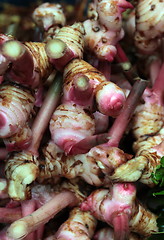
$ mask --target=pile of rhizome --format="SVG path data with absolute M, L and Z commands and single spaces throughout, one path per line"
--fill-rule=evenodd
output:
M 147 192 L 155 186 L 152 176 L 161 163 L 161 159 L 164 154 L 164 60 L 163 38 L 164 34 L 164 1 L 150 0 L 127 1 L 123 0 L 95 0 L 91 1 L 75 1 L 74 5 L 59 3 L 51 3 L 33 4 L 30 8 L 8 6 L 1 12 L 0 35 L 0 171 L 0 221 L 1 225 L 0 240 L 15 240 L 19 239 L 32 240 L 50 240 L 54 239 L 67 240 L 105 240 L 146 239 L 154 233 L 159 232 L 157 221 L 158 215 L 148 208 L 146 198 Z

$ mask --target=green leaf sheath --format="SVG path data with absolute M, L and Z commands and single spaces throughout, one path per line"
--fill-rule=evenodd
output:
M 161 187 L 164 186 L 164 157 L 162 157 L 160 163 L 161 164 L 157 166 L 156 169 L 152 174 L 152 178 L 153 182 Z M 159 192 L 162 193 L 162 196 L 164 191 Z M 155 195 L 161 195 L 156 193 L 155 193 Z

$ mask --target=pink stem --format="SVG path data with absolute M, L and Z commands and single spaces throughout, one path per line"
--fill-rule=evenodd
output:
M 70 149 L 68 154 L 71 155 L 82 154 L 86 153 L 93 147 L 101 144 L 108 141 L 109 139 L 109 134 L 107 133 L 103 134 L 99 134 L 95 135 L 85 138 L 73 145 L 71 149 Z
M 7 156 L 8 152 L 6 148 L 0 148 L 0 160 L 5 160 Z
M 125 12 L 124 11 L 129 8 L 132 9 L 134 8 L 132 4 L 129 2 L 125 0 L 119 0 L 118 3 L 119 9 L 120 7 L 121 12 Z
M 90 82 L 89 82 L 90 80 L 84 76 L 83 75 L 78 77 L 74 80 L 74 89 L 76 98 L 79 97 L 79 94 L 83 96 L 82 97 L 89 97 L 89 96 L 92 92 L 92 88 Z M 83 81 L 84 82 L 85 82 L 84 86 L 80 86 L 80 83 L 79 83 L 82 77 Z M 83 95 L 84 93 L 84 96 Z
M 54 81 L 50 87 L 49 92 L 48 90 L 47 95 L 33 123 L 32 128 L 32 134 L 33 136 L 31 144 L 27 150 L 28 151 L 29 151 L 35 155 L 38 155 L 38 149 L 44 133 L 47 127 L 53 112 L 57 105 L 59 101 L 61 88 L 62 83 L 60 75 L 57 75 L 57 76 Z
M 136 80 L 125 103 L 124 107 L 121 113 L 116 119 L 114 122 L 114 123 L 109 131 L 109 135 L 110 139 L 107 144 L 110 146 L 113 146 L 118 147 L 120 141 L 126 129 L 129 122 L 138 103 L 148 83 L 147 81 L 140 79 L 136 79 Z
M 102 72 L 108 81 L 110 81 L 111 75 L 111 63 L 108 61 L 103 60 L 105 61 L 103 61 L 99 60 L 98 66 L 98 70 Z
M 128 239 L 129 231 L 129 219 L 127 215 L 125 214 L 120 214 L 114 217 L 112 222 L 114 229 L 114 240 L 124 240 Z
M 24 217 L 30 214 L 35 211 L 36 206 L 35 201 L 36 200 L 31 199 L 30 200 L 26 200 L 21 202 L 22 212 L 22 217 Z
M 50 62 L 54 65 L 57 70 L 62 71 L 66 64 L 72 60 L 72 59 L 76 57 L 75 53 L 69 48 L 68 47 L 65 53 L 63 57 L 62 55 L 62 57 L 57 59 L 53 58 L 50 58 Z
M 43 238 L 44 228 L 45 230 L 45 225 L 44 224 L 40 226 L 39 226 L 37 230 L 36 229 L 37 239 L 42 239 Z M 34 240 L 35 240 L 35 239 L 34 238 Z
M 116 58 L 117 62 L 121 63 L 124 62 L 129 62 L 129 60 L 127 56 L 119 43 L 118 42 L 116 46 L 117 50 L 117 53 Z
M 17 239 L 21 238 L 22 236 L 26 236 L 30 233 L 38 229 L 38 227 L 43 225 L 45 224 L 59 212 L 66 207 L 71 205 L 72 206 L 77 205 L 78 201 L 74 193 L 70 191 L 64 191 L 55 195 L 53 198 L 31 214 L 12 223 L 8 229 L 8 236 Z M 19 229 L 21 229 L 20 233 Z
M 34 231 L 30 233 L 24 238 L 22 239 L 24 240 L 35 240 L 40 238 L 36 238 L 36 231 Z
M 31 199 L 30 200 L 26 200 L 21 202 L 22 210 L 22 217 L 24 217 L 31 214 L 35 211 L 36 205 L 36 204 L 35 200 Z M 24 240 L 35 240 L 36 238 L 36 232 L 35 230 L 34 232 L 32 232 L 25 237 Z M 37 238 L 37 239 L 41 239 L 39 238 Z
M 10 223 L 17 220 L 21 218 L 22 216 L 21 208 L 19 207 L 15 207 L 17 208 L 0 208 L 0 222 L 3 223 Z
M 164 154 L 164 139 L 162 142 L 154 147 L 152 148 L 156 150 L 159 155 L 163 156 Z
M 20 206 L 21 205 L 19 201 L 15 201 L 11 199 L 9 199 L 11 200 L 7 203 L 6 208 L 15 208 Z
M 118 63 L 128 63 L 130 67 L 128 70 L 124 70 L 124 67 L 123 69 L 123 73 L 130 83 L 133 85 L 134 81 L 133 78 L 136 77 L 136 73 L 134 71 L 131 66 L 131 64 L 126 54 L 119 43 L 116 45 L 117 49 L 117 53 L 116 58 L 115 58 Z
M 4 77 L 2 76 L 0 76 L 0 84 L 4 81 Z
M 160 95 L 163 95 L 164 83 L 164 77 L 163 79 L 164 73 L 164 61 L 161 67 L 158 75 L 156 79 L 153 87 L 153 91 L 159 94 L 161 98 L 162 97 L 164 97 Z

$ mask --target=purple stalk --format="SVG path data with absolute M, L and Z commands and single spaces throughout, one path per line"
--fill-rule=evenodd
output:
M 118 116 L 114 122 L 114 123 L 109 131 L 109 135 L 110 139 L 107 144 L 110 146 L 113 146 L 118 147 L 120 141 L 125 131 L 130 120 L 139 101 L 148 83 L 148 81 L 138 78 L 137 78 L 128 96 L 123 109 L 119 116 Z
M 136 77 L 136 75 L 127 56 L 126 54 L 119 43 L 116 45 L 117 49 L 117 54 L 115 58 L 116 60 L 120 65 L 123 71 L 124 76 L 125 76 L 132 85 L 134 84 L 134 77 Z
M 0 207 L 0 222 L 3 223 L 11 223 L 21 218 L 22 216 L 21 207 L 11 208 L 2 207 L 1 209 Z
M 123 213 L 124 214 L 119 213 L 121 214 L 116 215 L 113 220 L 112 222 L 114 229 L 114 240 L 123 240 L 128 239 L 129 233 L 129 219 L 128 215 Z
M 57 75 L 54 80 L 48 91 L 45 99 L 33 123 L 32 128 L 32 134 L 33 136 L 31 144 L 27 150 L 29 152 L 30 152 L 35 155 L 38 155 L 38 149 L 43 136 L 46 129 L 51 118 L 53 112 L 57 105 L 59 101 L 61 89 L 62 82 L 61 79 L 61 75 Z
M 24 49 L 24 53 L 22 54 L 16 59 L 12 61 L 12 66 L 10 70 L 6 72 L 8 78 L 15 82 L 17 82 L 27 86 L 33 86 L 35 78 L 39 78 L 35 76 L 37 75 L 34 72 L 34 61 L 33 57 L 27 49 L 20 43 L 19 43 Z M 9 59 L 12 57 L 8 56 Z
M 31 200 L 26 200 L 21 202 L 22 212 L 22 217 L 24 217 L 31 214 L 35 211 L 36 205 L 35 200 L 33 199 L 29 199 Z M 34 231 L 32 232 L 25 237 L 24 240 L 35 240 L 36 238 L 36 231 Z
M 107 145 L 110 146 L 118 147 L 120 141 L 132 116 L 135 109 L 146 87 L 148 82 L 144 80 L 137 78 L 139 79 L 136 79 L 134 84 L 126 101 L 123 109 L 119 116 L 117 117 L 108 133 L 96 135 L 92 136 L 88 138 L 88 137 L 82 140 L 72 147 L 72 148 L 69 153 L 70 154 L 77 154 L 86 153 L 93 147 L 100 144 L 107 142 Z

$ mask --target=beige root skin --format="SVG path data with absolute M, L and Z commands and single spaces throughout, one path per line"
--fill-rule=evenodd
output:
M 92 215 L 88 210 L 88 212 L 84 212 L 82 211 L 77 207 L 70 212 L 70 215 L 68 219 L 63 223 L 55 234 L 55 239 L 65 239 L 65 240 L 69 239 L 76 240 L 76 239 L 87 240 L 91 239 L 94 233 L 97 223 L 97 221 Z
M 6 138 L 4 139 L 4 143 L 6 146 L 6 148 L 9 152 L 14 151 L 19 151 L 27 149 L 30 144 L 30 143 L 32 139 L 32 134 L 30 126 L 29 128 L 29 124 L 30 123 L 26 122 L 23 128 L 22 128 L 16 133 L 11 136 L 12 137 Z
M 82 23 L 78 22 L 80 23 L 75 23 L 72 25 L 63 27 L 58 31 L 53 39 L 48 41 L 46 47 L 46 51 L 51 63 L 55 66 L 55 68 L 59 70 L 59 71 L 63 71 L 65 65 L 73 59 L 76 58 L 80 58 L 80 60 L 83 56 L 84 48 L 84 29 Z
M 152 145 L 152 142 L 154 143 L 154 141 L 152 141 L 151 143 L 152 138 L 154 139 L 155 137 L 150 137 L 150 139 L 146 140 L 146 142 L 145 146 L 142 141 L 138 150 L 136 157 L 123 164 L 117 168 L 112 176 L 110 176 L 110 179 L 114 181 L 125 181 L 134 182 L 138 180 L 143 183 L 151 187 L 155 186 L 151 178 L 151 173 L 155 170 L 156 166 L 160 164 L 160 160 L 163 155 L 157 150 L 156 149 L 156 145 L 158 149 L 158 144 L 160 144 L 162 140 L 158 142 L 159 140 L 156 136 L 156 140 L 157 139 L 155 142 L 157 144 Z M 146 150 L 146 144 L 148 145 L 148 148 Z M 143 145 L 144 145 L 144 149 L 143 150 Z M 150 145 L 151 147 L 150 149 L 149 147 Z
M 20 131 L 23 126 L 24 128 L 24 126 L 28 119 L 30 119 L 32 115 L 34 112 L 33 107 L 34 109 L 34 105 L 35 99 L 32 92 L 26 88 L 15 85 L 11 83 L 5 84 L 2 83 L 0 86 L 0 116 L 1 114 L 0 121 L 0 137 L 3 138 L 11 137 L 14 134 Z
M 56 38 L 61 40 L 62 41 L 66 44 L 68 48 L 70 48 L 75 55 L 76 57 L 81 58 L 83 57 L 84 45 L 84 29 L 83 24 L 79 22 L 79 23 L 77 22 L 70 26 L 66 26 L 60 29 L 58 33 L 56 34 Z
M 114 147 L 106 147 L 102 145 L 93 148 L 86 154 L 80 154 L 73 156 L 67 156 L 51 141 L 48 145 L 43 148 L 44 161 L 39 160 L 39 175 L 37 180 L 40 182 L 43 182 L 47 180 L 52 180 L 58 177 L 64 177 L 68 179 L 72 179 L 76 177 L 79 177 L 83 179 L 88 183 L 95 186 L 101 186 L 105 184 L 109 184 L 110 180 L 110 176 L 113 172 L 113 171 L 126 162 L 129 156 L 122 151 L 118 148 Z
M 24 200 L 30 198 L 30 189 L 29 185 L 35 180 L 38 174 L 38 168 L 36 164 L 37 162 L 37 158 L 32 155 L 32 154 L 24 152 L 19 152 L 21 153 L 15 153 L 15 155 L 10 157 L 7 162 L 5 169 L 6 178 L 8 179 L 8 193 L 10 197 L 11 198 L 18 201 L 20 200 Z
M 50 3 L 47 2 L 40 5 L 35 9 L 32 16 L 37 25 L 42 28 L 46 31 L 50 28 L 55 25 L 56 26 L 60 25 L 64 26 L 66 22 L 66 18 L 63 12 L 62 6 L 60 4 L 56 4 Z
M 160 104 L 154 104 L 150 102 L 150 103 L 141 104 L 137 106 L 136 110 L 132 119 L 131 126 L 132 124 L 132 130 L 135 138 L 138 139 L 145 135 L 151 135 L 151 136 L 155 135 L 160 131 L 163 126 L 164 116 L 164 107 L 159 105 Z M 149 122 L 149 124 L 146 123 Z
M 40 170 L 39 175 L 37 180 L 40 182 L 43 182 L 47 180 L 51 180 L 55 179 L 59 177 L 64 177 L 68 179 L 72 179 L 77 177 L 81 177 L 83 179 L 88 183 L 94 185 L 99 186 L 103 184 L 104 180 L 102 172 L 93 157 L 88 156 L 85 154 L 78 155 L 74 156 L 66 156 L 54 143 L 50 142 L 43 150 L 43 153 L 45 157 L 45 160 L 41 161 L 40 160 L 39 168 Z
M 157 217 L 158 216 L 152 213 L 147 209 L 143 207 L 140 203 L 136 202 L 134 211 L 129 223 L 131 231 L 135 231 L 135 232 L 140 234 L 142 236 L 147 237 L 154 233 L 158 232 L 157 221 L 156 223 Z
M 27 49 L 32 55 L 34 59 L 34 65 L 35 63 L 34 71 L 39 74 L 39 79 L 45 81 L 47 78 L 51 73 L 53 69 L 51 64 L 50 63 L 48 59 L 48 57 L 45 50 L 45 43 L 39 42 L 25 42 L 24 44 Z M 34 85 L 38 83 L 35 83 L 34 81 Z
M 163 1 L 151 0 L 139 0 L 137 4 L 136 11 L 136 27 L 135 38 L 134 38 L 136 46 L 140 49 L 144 54 L 145 52 L 149 54 L 153 52 L 157 49 L 161 42 L 161 39 L 163 35 L 164 23 L 164 16 L 163 11 L 160 10 L 164 8 L 164 3 Z

